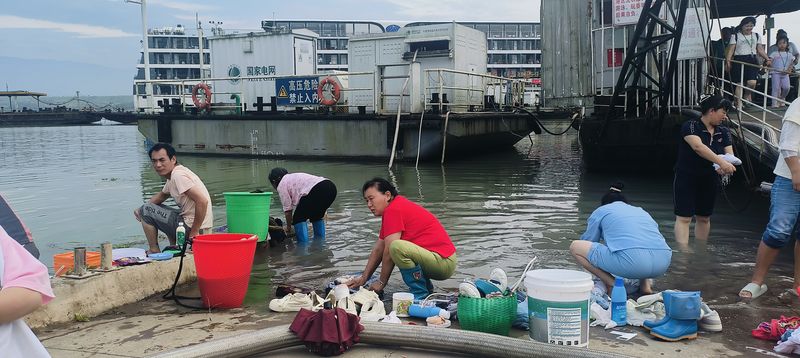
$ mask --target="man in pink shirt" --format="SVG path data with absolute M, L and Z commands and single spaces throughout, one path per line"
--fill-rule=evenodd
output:
M 327 210 L 336 198 L 337 190 L 333 182 L 325 178 L 304 173 L 290 173 L 284 168 L 273 168 L 269 175 L 269 181 L 278 192 L 285 216 L 287 225 L 287 232 L 295 231 L 298 244 L 308 242 L 308 229 L 306 221 L 312 221 L 314 240 L 325 240 L 325 224 L 323 219 Z
M 175 150 L 171 145 L 164 143 L 157 143 L 149 151 L 152 165 L 157 174 L 168 179 L 161 191 L 153 195 L 149 202 L 134 210 L 135 217 L 141 223 L 149 245 L 149 253 L 155 253 L 160 252 L 158 241 L 158 231 L 165 233 L 169 239 L 170 245 L 176 245 L 176 230 L 180 222 L 184 223 L 187 230 L 187 239 L 192 238 L 212 228 L 213 220 L 211 198 L 205 186 L 198 176 L 183 165 L 178 164 Z M 161 204 L 171 196 L 180 208 L 176 209 Z

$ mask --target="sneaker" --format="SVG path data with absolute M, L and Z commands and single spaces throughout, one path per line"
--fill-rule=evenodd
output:
M 496 268 L 491 271 L 489 278 L 489 282 L 493 284 L 498 287 L 498 289 L 502 292 L 508 289 L 508 280 L 507 275 L 504 270 L 500 268 Z
M 276 286 L 275 293 L 275 298 L 281 298 L 287 295 L 294 293 L 300 293 L 307 294 L 311 293 L 311 290 L 306 288 L 285 284 L 281 284 Z
M 292 293 L 282 298 L 270 300 L 269 307 L 272 311 L 279 312 L 297 312 L 304 308 L 309 310 L 312 309 L 312 301 L 311 296 L 300 293 Z
M 705 303 L 701 303 L 701 317 L 698 323 L 700 329 L 705 331 L 712 332 L 722 332 L 722 324 L 721 320 L 717 311 L 711 310 L 709 306 Z
M 377 322 L 386 316 L 386 313 L 384 305 L 382 301 L 376 299 L 374 300 L 370 300 L 362 304 L 361 311 L 359 316 L 361 321 Z
M 369 302 L 373 300 L 380 300 L 378 294 L 370 290 L 363 287 L 360 287 L 358 291 L 350 296 L 356 304 L 362 305 L 362 306 Z
M 479 298 L 482 296 L 481 295 L 477 288 L 473 283 L 464 281 L 466 282 L 459 283 L 459 294 L 462 296 L 468 297 Z

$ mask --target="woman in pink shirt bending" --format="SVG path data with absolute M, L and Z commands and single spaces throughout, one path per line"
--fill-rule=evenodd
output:
M 0 225 L 0 356 L 7 357 L 51 357 L 38 339 L 21 318 L 34 311 L 54 298 L 48 275 L 47 268 L 30 254 L 27 250 L 8 235 L 6 231 Z
M 284 168 L 277 167 L 271 170 L 268 178 L 273 187 L 277 189 L 285 215 L 287 226 L 287 233 L 296 232 L 297 243 L 307 243 L 309 239 L 307 221 L 311 221 L 313 228 L 313 236 L 315 240 L 325 240 L 325 224 L 323 219 L 327 210 L 336 198 L 337 190 L 333 182 L 325 178 L 304 173 L 290 173 Z

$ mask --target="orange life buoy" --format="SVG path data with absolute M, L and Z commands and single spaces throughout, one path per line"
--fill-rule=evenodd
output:
M 340 98 L 341 94 L 341 88 L 338 82 L 331 76 L 328 76 L 320 81 L 317 92 L 319 103 L 326 106 L 332 106 L 336 104 Z M 331 93 L 331 98 L 327 98 L 322 94 L 326 92 Z M 326 90 L 325 88 L 328 84 L 331 88 L 330 90 Z
M 192 94 L 192 99 L 195 106 L 199 109 L 210 109 L 211 103 L 211 97 L 212 93 L 209 86 L 205 83 L 199 83 L 193 87 Z M 201 102 L 198 98 L 198 93 L 201 88 L 204 92 L 204 101 Z

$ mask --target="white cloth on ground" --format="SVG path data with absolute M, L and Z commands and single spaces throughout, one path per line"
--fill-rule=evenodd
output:
M 611 313 L 610 309 L 604 309 L 599 305 L 595 302 L 593 302 L 590 307 L 590 311 L 591 317 L 595 320 L 589 324 L 592 326 L 596 326 L 600 325 L 607 329 L 613 328 L 617 326 L 616 322 L 611 319 Z
M 795 330 L 787 340 L 783 342 L 779 342 L 774 348 L 775 351 L 779 353 L 783 353 L 800 354 L 800 330 Z
M 642 326 L 645 320 L 655 321 L 662 319 L 666 314 L 664 304 L 660 300 L 642 304 L 629 298 L 626 305 L 627 309 L 627 324 L 635 326 Z

